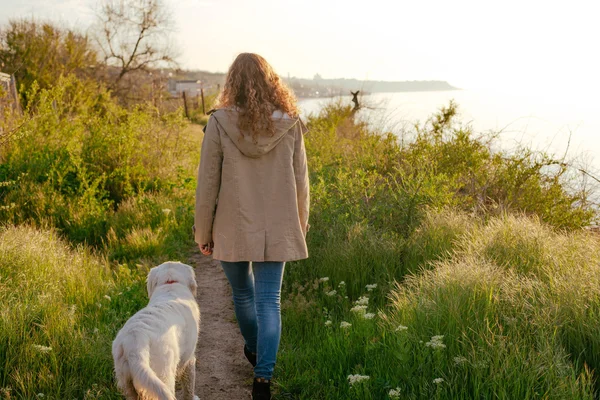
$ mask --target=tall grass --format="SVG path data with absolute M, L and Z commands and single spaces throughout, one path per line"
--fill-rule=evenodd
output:
M 333 279 L 294 284 L 288 289 L 284 307 L 284 344 L 278 368 L 280 392 L 291 394 L 293 398 L 386 399 L 392 389 L 399 388 L 403 398 L 426 399 L 434 398 L 451 399 L 478 398 L 532 399 L 536 398 L 573 399 L 594 398 L 599 336 L 600 238 L 588 232 L 559 233 L 533 219 L 525 217 L 495 217 L 485 222 L 445 212 L 428 214 L 426 221 L 438 221 L 440 227 L 425 221 L 405 250 L 418 256 L 421 268 L 406 276 L 389 290 L 388 282 L 372 270 L 365 279 L 361 263 L 346 260 L 345 274 Z M 346 378 L 354 373 L 371 377 L 366 381 L 351 387 Z M 369 298 L 367 310 L 352 311 L 361 295 Z M 444 336 L 437 344 L 432 344 L 432 336 Z M 369 292 L 364 283 L 378 284 Z M 341 328 L 342 320 L 351 323 L 350 328 Z M 365 320 L 364 312 L 375 314 Z
M 177 113 L 163 115 L 149 105 L 127 110 L 121 107 L 97 84 L 66 76 L 48 90 L 31 89 L 28 111 L 18 120 L 2 120 L 2 124 L 19 128 L 0 150 L 0 301 L 3 306 L 0 312 L 0 398 L 93 399 L 120 399 L 114 384 L 111 342 L 126 319 L 146 304 L 145 277 L 149 267 L 170 259 L 185 261 L 193 245 L 192 235 L 195 176 L 201 139 Z
M 452 104 L 415 132 L 415 140 L 400 145 L 395 139 L 353 122 L 350 110 L 333 104 L 308 121 L 311 131 L 307 137 L 313 194 L 313 205 L 309 238 L 311 258 L 288 266 L 284 282 L 282 349 L 276 371 L 279 398 L 318 399 L 459 399 L 482 398 L 523 399 L 590 399 L 595 397 L 596 340 L 597 314 L 600 242 L 596 236 L 581 229 L 597 217 L 584 201 L 584 194 L 572 191 L 562 172 L 551 169 L 551 157 L 523 150 L 513 154 L 494 153 L 489 138 L 477 136 L 466 127 L 452 123 L 457 111 Z M 348 378 L 356 374 L 370 377 L 352 384 Z
M 43 396 L 54 399 L 75 398 L 116 398 L 112 375 L 112 361 L 110 345 L 117 331 L 127 318 L 134 313 L 145 300 L 145 284 L 138 271 L 123 267 L 110 269 L 106 259 L 95 254 L 85 247 L 73 248 L 61 238 L 55 230 L 41 231 L 29 226 L 6 226 L 0 229 L 0 303 L 4 305 L 0 314 L 0 394 L 1 398 L 17 398 L 30 399 Z

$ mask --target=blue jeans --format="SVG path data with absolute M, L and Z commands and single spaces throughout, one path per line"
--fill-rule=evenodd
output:
M 257 354 L 257 363 L 254 369 L 254 374 L 256 378 L 272 379 L 281 333 L 280 295 L 285 262 L 251 262 L 229 262 L 221 261 L 223 269 L 231 285 L 232 289 L 236 318 L 246 345 L 250 351 Z

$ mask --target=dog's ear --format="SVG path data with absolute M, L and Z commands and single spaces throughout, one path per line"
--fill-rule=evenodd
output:
M 157 285 L 157 267 L 153 267 L 150 271 L 147 278 L 147 286 L 148 298 L 151 298 L 154 291 Z

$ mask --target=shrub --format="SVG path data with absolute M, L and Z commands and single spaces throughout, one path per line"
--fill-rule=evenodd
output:
M 94 84 L 85 83 L 71 76 L 60 80 L 55 87 L 45 90 L 32 89 L 28 115 L 21 126 L 18 136 L 2 149 L 0 156 L 0 201 L 3 205 L 0 214 L 1 220 L 16 224 L 25 222 L 46 223 L 56 227 L 74 242 L 85 242 L 98 246 L 106 241 L 113 213 L 123 201 L 145 193 L 193 188 L 194 172 L 198 162 L 198 139 L 185 129 L 186 125 L 180 113 L 161 115 L 149 106 L 139 106 L 132 110 L 125 110 L 114 102 L 102 88 Z

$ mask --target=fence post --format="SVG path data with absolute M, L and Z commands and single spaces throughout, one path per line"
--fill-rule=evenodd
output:
M 202 111 L 204 115 L 206 115 L 205 108 L 205 103 L 204 96 L 203 87 L 201 87 L 201 93 L 202 107 Z
M 184 91 L 182 92 L 183 96 L 184 109 L 186 118 L 188 118 L 189 120 L 188 106 L 187 106 L 186 91 Z

